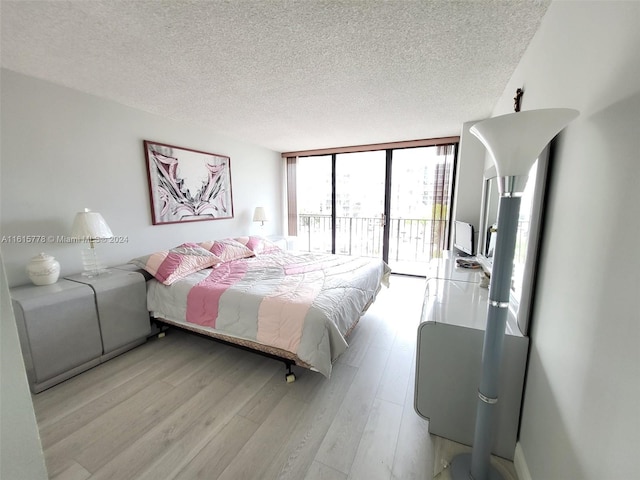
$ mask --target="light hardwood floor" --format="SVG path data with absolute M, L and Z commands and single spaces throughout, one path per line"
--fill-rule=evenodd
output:
M 415 339 L 424 289 L 424 279 L 393 276 L 389 290 L 384 287 L 349 339 L 350 347 L 335 363 L 331 378 L 296 367 L 297 382 L 285 383 L 283 363 L 173 329 L 163 339 L 156 339 L 33 397 L 36 413 L 50 478 L 59 479 L 271 479 L 363 479 L 431 479 L 434 471 L 434 442 L 428 432 L 428 422 L 417 415 L 413 407 Z

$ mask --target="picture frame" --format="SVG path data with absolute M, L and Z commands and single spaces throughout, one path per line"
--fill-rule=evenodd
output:
M 231 176 L 231 157 L 147 140 L 143 140 L 148 178 L 152 219 L 154 225 L 216 220 L 233 218 L 233 202 Z

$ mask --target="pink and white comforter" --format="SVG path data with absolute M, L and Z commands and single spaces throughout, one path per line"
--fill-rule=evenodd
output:
M 329 378 L 333 362 L 348 346 L 344 336 L 375 298 L 381 284 L 388 285 L 389 267 L 380 260 L 358 257 L 280 251 L 227 262 L 196 272 L 168 286 L 152 279 L 148 285 L 148 307 L 154 317 L 199 325 L 225 335 L 252 341 L 289 351 L 321 373 Z

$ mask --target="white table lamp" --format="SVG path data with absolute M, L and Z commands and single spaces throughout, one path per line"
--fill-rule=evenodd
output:
M 256 207 L 254 212 L 253 219 L 254 222 L 261 222 L 261 226 L 264 226 L 264 221 L 268 221 L 264 207 Z
M 83 275 L 88 276 L 96 276 L 106 271 L 106 267 L 101 262 L 98 257 L 95 247 L 95 241 L 102 239 L 113 238 L 113 233 L 100 213 L 91 211 L 85 208 L 83 212 L 78 212 L 74 219 L 71 236 L 79 241 L 89 243 L 89 248 L 83 249 L 82 254 L 83 267 L 84 269 Z

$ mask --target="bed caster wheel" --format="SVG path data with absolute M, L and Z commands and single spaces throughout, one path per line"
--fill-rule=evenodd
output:
M 295 374 L 293 373 L 288 373 L 285 375 L 286 381 L 287 383 L 291 383 L 295 382 L 296 378 Z
M 164 338 L 165 336 L 165 332 L 161 332 L 157 334 L 157 338 L 160 339 Z

